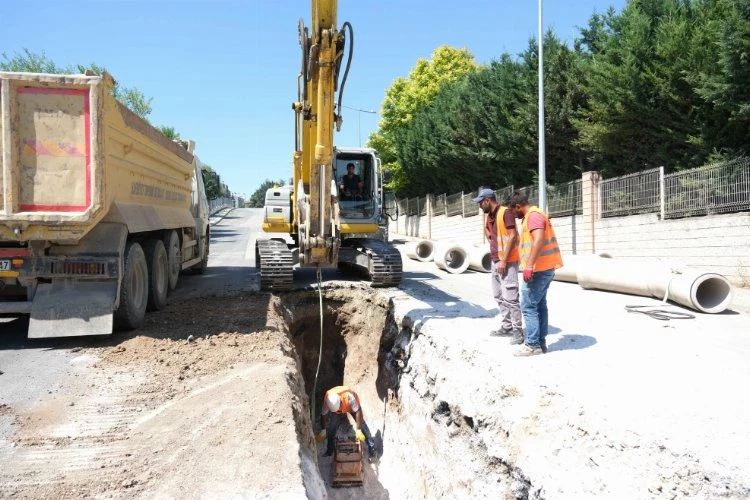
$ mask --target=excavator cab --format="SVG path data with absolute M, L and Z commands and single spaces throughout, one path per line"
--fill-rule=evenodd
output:
M 380 215 L 379 191 L 378 178 L 376 170 L 376 159 L 373 150 L 337 150 L 334 162 L 334 173 L 337 184 L 340 215 L 342 222 L 360 223 L 377 222 Z

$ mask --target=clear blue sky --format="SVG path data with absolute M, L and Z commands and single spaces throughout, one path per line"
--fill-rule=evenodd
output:
M 39 0 L 3 10 L 0 49 L 10 56 L 24 48 L 45 54 L 59 66 L 95 63 L 106 67 L 123 86 L 136 87 L 152 100 L 151 123 L 172 126 L 185 138 L 196 140 L 196 151 L 204 163 L 211 164 L 233 191 L 249 195 L 266 179 L 289 179 L 293 144 L 293 114 L 290 103 L 296 98 L 296 76 L 300 67 L 301 54 L 297 36 L 297 21 L 301 17 L 310 25 L 310 1 L 277 0 L 97 0 Z M 406 76 L 419 58 L 429 58 L 435 48 L 444 44 L 469 50 L 479 64 L 488 62 L 505 52 L 515 55 L 523 51 L 537 32 L 538 2 L 527 0 L 467 0 L 462 2 L 414 0 L 387 0 L 369 1 L 339 0 L 339 25 L 350 20 L 354 29 L 354 56 L 344 95 L 345 107 L 379 111 L 387 88 L 398 76 Z M 621 11 L 627 0 L 548 0 L 544 6 L 544 27 L 570 43 L 595 11 L 603 14 L 609 6 Z M 378 115 L 344 109 L 344 124 L 334 143 L 344 146 L 364 145 L 370 132 L 377 129 Z

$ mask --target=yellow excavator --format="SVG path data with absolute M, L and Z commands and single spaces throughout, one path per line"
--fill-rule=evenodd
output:
M 255 248 L 256 265 L 260 272 L 261 289 L 279 291 L 292 289 L 293 283 L 293 267 L 298 262 L 301 267 L 334 267 L 364 271 L 374 286 L 397 286 L 401 279 L 402 263 L 400 253 L 383 238 L 377 238 L 388 218 L 383 205 L 383 181 L 380 160 L 372 148 L 336 148 L 333 143 L 334 127 L 339 131 L 342 123 L 342 97 L 353 53 L 353 29 L 347 21 L 337 29 L 337 0 L 312 0 L 312 28 L 309 31 L 301 19 L 298 27 L 302 58 L 301 70 L 298 76 L 298 96 L 292 107 L 294 114 L 295 146 L 293 157 L 293 183 L 289 186 L 272 188 L 266 192 L 263 231 L 270 233 L 285 233 L 284 237 L 258 239 Z M 348 56 L 343 74 L 341 70 L 348 33 L 349 40 Z

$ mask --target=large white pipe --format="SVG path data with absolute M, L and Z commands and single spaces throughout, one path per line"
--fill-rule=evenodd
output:
M 435 248 L 434 261 L 437 267 L 453 274 L 459 274 L 464 272 L 468 269 L 469 263 L 469 258 L 467 250 L 459 243 L 447 241 L 438 241 Z
M 487 245 L 478 246 L 476 245 L 468 248 L 469 256 L 469 268 L 476 271 L 488 273 L 492 271 L 492 260 L 490 252 Z
M 715 273 L 657 262 L 642 262 L 601 258 L 574 259 L 578 282 L 583 288 L 605 290 L 669 300 L 701 312 L 710 313 L 720 313 L 730 306 L 732 295 L 732 286 L 725 277 Z M 563 262 L 569 257 L 563 256 Z
M 405 253 L 409 258 L 423 262 L 431 262 L 434 258 L 434 251 L 435 251 L 433 242 L 429 240 L 418 240 L 414 241 L 410 241 L 405 244 Z
M 593 254 L 581 255 L 573 255 L 563 254 L 563 267 L 559 268 L 555 270 L 554 279 L 560 281 L 578 283 L 577 271 L 580 266 L 585 264 L 588 260 L 594 259 L 605 258 L 611 257 L 607 254 L 601 254 L 597 255 Z

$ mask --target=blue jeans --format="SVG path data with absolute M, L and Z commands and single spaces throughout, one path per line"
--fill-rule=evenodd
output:
M 522 285 L 522 297 L 521 306 L 526 328 L 525 337 L 525 342 L 529 347 L 538 348 L 542 345 L 546 345 L 546 337 L 548 333 L 548 312 L 546 296 L 547 291 L 554 276 L 554 270 L 548 270 L 533 273 L 532 280 L 528 283 L 524 281 Z

